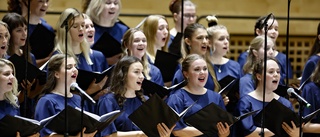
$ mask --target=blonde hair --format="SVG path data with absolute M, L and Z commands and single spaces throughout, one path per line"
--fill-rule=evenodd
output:
M 18 100 L 17 96 L 19 95 L 18 88 L 18 84 L 17 80 L 15 76 L 15 68 L 13 64 L 13 63 L 6 59 L 0 58 L 0 73 L 4 72 L 3 71 L 3 67 L 7 65 L 7 66 L 11 67 L 12 71 L 13 71 L 14 79 L 12 85 L 13 87 L 11 91 L 4 93 L 4 97 L 6 101 L 7 101 L 12 105 L 17 108 L 19 108 Z
M 98 23 L 100 19 L 100 16 L 104 9 L 105 1 L 106 0 L 91 0 L 91 1 L 88 6 L 86 12 L 87 15 L 91 18 L 93 22 Z M 120 11 L 122 7 L 121 0 L 118 0 L 119 9 L 117 13 L 116 12 L 116 16 L 112 21 L 112 25 L 114 25 L 117 21 L 117 19 L 120 13 Z
M 7 30 L 8 36 L 7 42 L 8 40 L 8 42 L 6 46 L 8 47 L 8 46 L 10 39 L 10 33 L 8 27 L 8 25 L 4 22 L 0 20 L 0 25 L 4 26 Z M 6 52 L 4 55 L 0 56 L 0 58 L 4 58 L 7 54 Z
M 156 54 L 154 45 L 156 42 L 156 36 L 158 28 L 159 23 L 157 22 L 161 19 L 164 19 L 168 24 L 168 22 L 164 16 L 160 15 L 152 15 L 148 16 L 143 25 L 143 32 L 146 36 L 148 45 L 147 48 L 147 53 L 152 61 L 153 62 L 154 62 Z M 165 44 L 165 46 L 160 50 L 168 52 L 168 48 L 167 44 L 169 39 L 170 39 L 170 35 L 168 34 Z
M 123 56 L 132 56 L 131 53 L 128 49 L 129 46 L 132 46 L 132 44 L 134 40 L 134 34 L 139 31 L 143 33 L 139 28 L 132 28 L 130 29 L 124 34 L 121 47 L 123 52 Z M 151 78 L 150 74 L 149 76 L 150 69 L 149 65 L 150 65 L 147 58 L 147 54 L 145 53 L 142 58 L 141 60 L 143 67 L 143 71 L 144 75 L 146 78 L 146 79 L 150 80 Z
M 66 53 L 66 52 L 72 56 L 73 58 L 77 59 L 76 55 L 75 54 L 72 49 L 72 48 L 68 48 L 68 51 L 65 51 L 65 44 L 69 45 L 67 46 L 70 47 L 71 47 L 72 43 L 72 39 L 69 31 L 72 26 L 74 22 L 73 22 L 75 17 L 80 17 L 84 18 L 83 14 L 78 11 L 77 9 L 73 8 L 68 8 L 61 13 L 58 23 L 56 25 L 57 31 L 55 39 L 56 50 L 61 53 Z M 93 63 L 90 58 L 90 47 L 88 42 L 87 42 L 85 38 L 80 44 L 80 48 L 86 60 L 86 62 L 90 65 L 94 64 Z M 70 14 L 74 15 L 72 16 L 74 17 L 69 20 L 68 21 L 68 32 L 67 32 L 66 32 L 65 28 L 59 28 L 69 15 Z M 68 39 L 67 43 L 65 43 L 65 34 L 67 33 L 67 36 Z M 78 62 L 79 64 L 79 60 L 75 60 Z
M 254 55 L 253 50 L 259 51 L 258 50 L 263 47 L 265 39 L 265 36 L 264 35 L 258 36 L 253 39 L 250 43 L 248 56 L 246 62 L 243 67 L 244 74 L 249 73 L 251 73 L 253 69 L 254 65 L 255 64 L 256 64 L 258 60 L 259 62 L 259 58 Z M 269 37 L 267 35 L 267 40 L 272 42 L 273 44 L 273 40 Z M 266 50 L 265 52 L 267 52 Z

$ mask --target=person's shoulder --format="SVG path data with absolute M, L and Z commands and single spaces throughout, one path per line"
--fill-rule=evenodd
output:
M 99 100 L 115 100 L 115 96 L 113 92 L 110 92 L 106 94 L 102 96 L 101 96 Z
M 210 89 L 206 89 L 207 91 L 205 92 L 209 95 L 220 96 L 220 94 Z
M 119 22 L 116 22 L 114 26 L 115 27 L 120 28 L 122 30 L 128 30 L 129 28 L 129 27 Z
M 240 81 L 245 80 L 252 80 L 253 79 L 252 74 L 248 73 L 244 75 L 240 78 Z
M 291 107 L 292 106 L 291 102 L 287 99 L 283 97 L 280 96 L 278 100 L 280 102 L 287 107 Z
M 97 50 L 93 50 L 92 48 L 92 55 L 96 57 L 101 57 L 105 58 L 102 52 Z
M 233 60 L 229 59 L 227 63 L 225 64 L 228 65 L 233 66 L 239 68 L 240 68 L 240 64 L 237 62 Z
M 320 60 L 320 56 L 316 55 L 312 55 L 308 60 L 307 62 L 311 62 L 309 61 L 314 62 L 318 62 Z

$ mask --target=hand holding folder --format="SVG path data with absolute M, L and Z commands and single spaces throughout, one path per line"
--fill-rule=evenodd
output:
M 80 69 L 78 69 L 77 83 L 78 83 L 81 88 L 85 90 L 88 89 L 88 88 L 94 79 L 96 79 L 96 83 L 98 83 L 102 80 L 104 79 L 107 75 L 110 79 L 113 68 L 115 66 L 110 66 L 109 68 L 100 73 L 101 72 L 92 72 Z M 106 88 L 107 87 L 110 80 L 108 79 L 102 89 Z M 98 92 L 98 91 L 94 93 L 92 94 L 94 94 Z
M 255 111 L 249 112 L 238 117 L 234 117 L 233 115 L 229 113 L 225 110 L 221 108 L 217 105 L 215 103 L 211 103 L 197 112 L 188 117 L 184 119 L 185 122 L 196 128 L 203 133 L 208 136 L 213 136 L 216 134 L 218 134 L 217 123 L 222 122 L 222 123 L 226 123 L 230 126 L 231 126 L 238 121 L 239 121 L 247 117 L 256 113 L 258 111 Z
M 156 93 L 158 95 L 162 98 L 165 98 L 168 94 L 169 96 L 170 92 L 181 88 L 185 86 L 187 84 L 187 80 L 186 82 L 185 80 L 179 83 L 168 88 L 166 87 L 161 86 L 153 82 L 152 82 L 149 80 L 144 79 L 142 83 L 142 88 L 144 92 L 145 95 L 152 95 Z
M 187 108 L 182 112 L 179 114 L 170 107 L 156 94 L 150 98 L 150 99 L 145 102 L 137 109 L 131 114 L 129 115 L 129 119 L 144 132 L 147 136 L 154 137 L 158 137 L 159 135 L 157 128 L 157 124 L 162 123 L 163 123 L 169 128 L 170 128 L 176 124 L 181 118 L 196 102 Z
M 300 127 L 299 118 L 299 116 L 293 111 L 275 99 L 274 99 L 266 105 L 264 109 L 265 113 L 265 127 L 267 128 L 275 134 L 276 136 L 287 137 L 288 135 L 281 126 L 283 122 L 288 123 L 286 124 L 291 125 L 291 121 L 293 121 L 295 123 L 296 127 Z M 305 123 L 309 122 L 312 118 L 313 118 L 320 112 L 320 108 L 312 113 L 304 117 L 302 117 L 302 122 Z M 262 112 L 261 110 L 254 118 L 255 123 L 261 124 Z
M 116 119 L 123 111 L 117 110 L 110 112 L 101 116 L 85 111 L 84 110 L 83 121 L 83 126 L 87 128 L 86 129 L 84 133 L 91 133 L 97 130 L 101 131 L 104 129 Z M 68 112 L 68 122 L 70 123 L 68 129 L 70 131 L 68 131 L 70 135 L 75 135 L 82 131 L 81 123 L 81 111 L 79 108 L 75 108 L 68 106 L 67 110 Z M 65 124 L 64 126 L 65 120 L 65 112 L 66 108 L 55 116 L 54 116 L 51 121 L 46 124 L 45 127 L 59 134 L 64 134 L 65 132 Z
M 27 79 L 30 83 L 31 82 L 36 78 L 39 79 L 41 83 L 39 84 L 44 84 L 46 80 L 46 73 L 38 68 L 32 64 L 26 61 L 24 58 L 15 54 L 8 59 L 9 60 L 14 64 L 16 71 L 16 77 L 18 81 L 19 85 L 20 85 L 25 78 L 26 74 L 27 71 Z M 27 66 L 26 67 L 26 62 L 27 62 Z

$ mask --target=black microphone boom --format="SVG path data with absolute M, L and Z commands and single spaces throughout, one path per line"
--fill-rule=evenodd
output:
M 267 24 L 268 20 L 272 17 L 270 16 L 273 16 L 273 13 L 269 13 L 271 14 L 268 14 L 263 23 L 260 25 L 263 25 L 259 27 L 262 28 L 264 28 L 262 27 L 267 26 Z
M 72 18 L 73 18 L 73 13 L 70 13 L 67 17 L 63 22 L 60 27 L 61 28 L 62 28 L 66 25 L 67 25 L 69 20 Z
M 291 96 L 297 99 L 299 103 L 307 107 L 307 108 L 311 106 L 307 101 L 295 92 L 293 88 L 288 88 L 287 92 L 289 96 Z
M 96 103 L 88 94 L 79 87 L 77 83 L 72 83 L 70 87 L 72 90 L 76 90 L 75 89 L 81 93 L 83 95 L 94 104 Z

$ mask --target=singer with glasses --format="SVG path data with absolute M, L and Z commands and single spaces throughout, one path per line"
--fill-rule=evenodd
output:
M 293 108 L 291 102 L 273 92 L 275 90 L 276 90 L 279 84 L 281 75 L 280 74 L 280 66 L 277 60 L 273 58 L 267 58 L 266 64 L 264 64 L 263 60 L 258 61 L 253 67 L 252 73 L 256 87 L 256 89 L 241 98 L 238 103 L 235 111 L 235 115 L 238 116 L 243 115 L 243 114 L 257 110 L 261 110 L 263 105 L 263 97 L 264 79 L 264 75 L 266 76 L 265 87 L 265 105 L 275 99 L 293 111 Z M 257 113 L 244 119 L 235 125 L 233 134 L 236 136 L 256 137 L 260 137 L 261 130 L 260 125 L 256 125 L 253 121 L 253 117 L 259 113 Z M 299 128 L 295 126 L 292 120 L 291 123 L 282 123 L 282 127 L 290 137 L 299 137 Z M 264 136 L 274 136 L 274 133 L 269 130 L 270 129 L 264 128 Z M 263 71 L 266 66 L 266 72 Z
M 196 13 L 196 5 L 190 0 L 183 0 L 183 16 L 182 13 L 182 0 L 171 0 L 171 1 L 169 5 L 169 10 L 171 11 L 173 18 L 174 23 L 174 27 L 171 29 L 170 30 L 170 39 L 168 42 L 169 53 L 175 54 L 181 57 L 180 45 L 181 41 L 181 39 L 180 37 L 179 42 L 175 43 L 173 43 L 174 40 L 178 33 L 182 33 L 187 26 L 187 25 L 195 23 L 197 18 Z M 183 27 L 182 25 L 183 22 Z M 179 45 L 174 45 L 177 44 Z M 172 44 L 172 48 L 171 46 Z
M 67 96 L 67 104 L 72 107 L 76 107 L 81 108 L 81 97 L 78 95 L 70 93 L 70 84 L 76 82 L 77 74 L 78 76 L 77 64 L 75 60 L 72 56 L 68 55 L 65 63 L 65 56 L 67 55 L 61 54 L 57 54 L 50 59 L 48 63 L 48 71 L 47 82 L 42 92 L 43 94 L 37 103 L 35 115 L 35 119 L 39 121 L 46 118 L 54 115 L 60 112 L 65 109 L 65 96 Z M 50 130 L 46 128 L 42 128 L 40 132 L 42 137 L 49 136 L 55 137 L 56 136 L 64 136 L 55 133 Z M 88 137 L 93 137 L 96 132 L 86 134 L 83 129 L 83 136 Z M 67 95 L 65 95 L 65 87 L 67 90 Z M 64 66 L 67 62 L 66 67 Z M 61 123 L 62 125 L 66 123 Z M 80 133 L 77 135 L 80 136 Z M 86 105 L 84 108 L 86 109 Z
M 111 81 L 110 92 L 101 97 L 98 103 L 97 114 L 102 115 L 115 110 L 119 110 L 124 111 L 115 121 L 104 130 L 100 134 L 100 136 L 107 137 L 132 136 L 146 136 L 138 127 L 134 125 L 132 121 L 127 117 L 146 101 L 148 97 L 144 95 L 141 89 L 142 83 L 144 79 L 143 72 L 143 66 L 141 60 L 136 57 L 132 56 L 125 56 L 119 60 L 114 69 L 111 77 Z M 163 123 L 158 123 L 157 127 L 160 137 L 169 137 L 173 128 L 169 128 Z
M 311 104 L 311 107 L 307 108 L 304 108 L 303 114 L 301 115 L 305 116 L 315 111 L 320 108 L 320 103 L 319 105 L 320 99 L 320 94 L 319 96 L 320 90 L 320 62 L 318 62 L 316 68 L 311 75 L 310 82 L 306 84 L 302 90 L 302 97 L 306 99 L 305 100 Z M 305 123 L 304 128 L 303 126 L 304 137 L 316 137 L 320 136 L 320 116 L 318 113 L 309 123 Z

